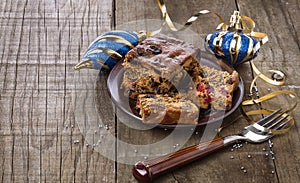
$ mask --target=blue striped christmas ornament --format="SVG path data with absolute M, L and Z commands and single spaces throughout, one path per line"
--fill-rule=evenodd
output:
M 121 31 L 118 30 L 106 32 L 97 37 L 90 45 L 85 52 L 82 59 L 80 63 L 78 63 L 73 69 L 78 70 L 84 68 L 96 69 L 101 70 L 111 70 L 115 66 L 117 62 L 123 60 L 128 51 L 133 48 L 146 37 L 146 32 L 141 31 L 139 33 L 131 31 Z
M 248 61 L 256 57 L 259 50 L 256 46 L 258 42 L 252 37 L 246 35 L 242 33 L 239 33 L 227 31 L 220 31 L 207 35 L 205 40 L 206 46 L 210 51 L 214 53 L 216 57 L 221 58 L 222 58 L 227 61 L 230 65 L 234 66 L 234 67 L 246 61 Z
M 220 19 L 222 23 L 218 25 L 216 32 L 207 35 L 205 39 L 205 48 L 215 55 L 216 57 L 220 58 L 225 61 L 230 65 L 234 67 L 240 64 L 251 60 L 256 57 L 259 51 L 260 47 L 268 41 L 268 37 L 265 33 L 253 32 L 255 25 L 254 21 L 250 18 L 245 16 L 240 16 L 238 11 L 234 11 L 234 12 L 230 19 L 230 25 L 225 24 L 221 16 L 217 15 Z M 256 40 L 256 38 L 261 38 L 261 40 Z

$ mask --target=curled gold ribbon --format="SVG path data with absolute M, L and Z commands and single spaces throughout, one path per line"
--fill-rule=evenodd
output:
M 278 91 L 272 92 L 258 98 L 253 98 L 249 100 L 246 100 L 242 102 L 242 106 L 252 105 L 257 104 L 259 104 L 265 101 L 267 101 L 276 97 L 279 95 L 288 95 L 291 97 L 295 98 L 294 103 L 290 108 L 286 110 L 282 116 L 282 117 L 286 117 L 287 115 L 287 120 L 291 120 L 290 121 L 284 128 L 277 130 L 267 130 L 271 133 L 276 134 L 281 134 L 286 132 L 292 127 L 295 122 L 295 120 L 290 116 L 287 114 L 296 108 L 297 104 L 298 97 L 296 93 L 289 90 L 280 90 Z M 269 70 L 269 72 L 280 74 L 283 79 L 281 80 L 283 81 L 277 81 L 266 76 L 259 71 L 259 70 L 252 61 L 250 61 L 252 69 L 256 75 L 251 83 L 250 88 L 250 95 L 253 96 L 253 89 L 255 89 L 255 81 L 259 78 L 260 78 L 264 81 L 270 84 L 280 86 L 284 84 L 285 75 L 280 71 L 276 70 Z M 245 112 L 242 107 L 242 113 L 246 120 L 251 124 L 255 123 L 254 122 L 249 116 L 254 115 L 266 115 L 271 113 L 275 111 L 273 110 L 262 109 L 260 110 L 254 110 L 246 112 Z
M 166 24 L 167 24 L 169 28 L 173 31 L 182 31 L 189 27 L 192 23 L 196 21 L 200 15 L 204 15 L 210 13 L 210 11 L 206 10 L 202 10 L 198 12 L 189 18 L 186 22 L 182 28 L 178 29 L 176 28 L 167 11 L 166 5 L 165 4 L 163 0 L 157 0 L 157 3 L 162 14 L 163 20 L 163 22 L 161 28 L 157 30 L 152 32 L 148 32 L 147 35 L 148 36 L 152 36 L 160 32 L 164 26 Z
M 279 95 L 285 94 L 289 95 L 293 97 L 297 97 L 296 93 L 293 92 L 288 90 L 280 90 L 278 91 L 272 92 L 263 96 L 259 98 L 255 99 L 246 100 L 242 102 L 242 105 L 246 106 L 247 105 L 251 105 L 260 103 L 271 99 Z
M 258 77 L 271 84 L 274 85 L 280 86 L 284 84 L 285 76 L 281 71 L 275 70 L 269 70 L 269 72 L 278 73 L 280 73 L 281 74 L 283 79 L 281 80 L 283 81 L 277 81 L 268 77 L 261 73 L 257 67 L 255 65 L 253 61 L 250 61 L 251 65 L 251 66 L 253 69 L 253 70 L 257 76 L 256 78 L 254 78 L 251 84 L 251 88 L 250 89 L 254 86 L 253 85 Z

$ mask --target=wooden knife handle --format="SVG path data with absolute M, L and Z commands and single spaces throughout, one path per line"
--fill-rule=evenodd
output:
M 222 138 L 217 138 L 211 141 L 203 143 L 188 147 L 172 153 L 150 160 L 137 162 L 133 168 L 133 174 L 136 179 L 140 182 L 150 182 L 154 179 L 160 175 L 191 162 L 197 159 L 205 156 L 223 147 L 224 147 L 224 142 Z

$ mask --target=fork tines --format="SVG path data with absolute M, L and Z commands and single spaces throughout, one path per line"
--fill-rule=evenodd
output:
M 281 109 L 279 109 L 274 112 L 270 114 L 264 118 L 258 121 L 257 123 L 265 128 L 279 130 L 283 128 L 286 125 L 293 119 L 291 118 L 287 120 L 286 120 L 288 117 L 288 115 L 285 115 L 284 117 L 285 112 L 281 112 Z

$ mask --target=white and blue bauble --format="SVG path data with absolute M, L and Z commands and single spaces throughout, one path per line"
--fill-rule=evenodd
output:
M 112 31 L 106 32 L 97 37 L 90 45 L 85 52 L 82 59 L 80 63 L 79 63 L 73 68 L 76 70 L 84 68 L 88 68 L 102 70 L 111 70 L 116 64 L 118 62 L 124 59 L 125 55 L 140 42 L 145 38 L 146 34 L 145 32 L 139 32 L 139 33 L 131 31 L 121 31 L 115 30 L 117 31 Z
M 259 46 L 257 46 L 257 42 L 254 38 L 244 34 L 244 33 L 240 32 L 240 33 L 236 32 L 226 31 L 218 31 L 213 33 L 206 36 L 205 41 L 205 47 L 217 57 L 222 59 L 228 62 L 228 64 L 233 66 L 234 67 L 242 63 L 250 60 L 256 57 L 259 50 Z

